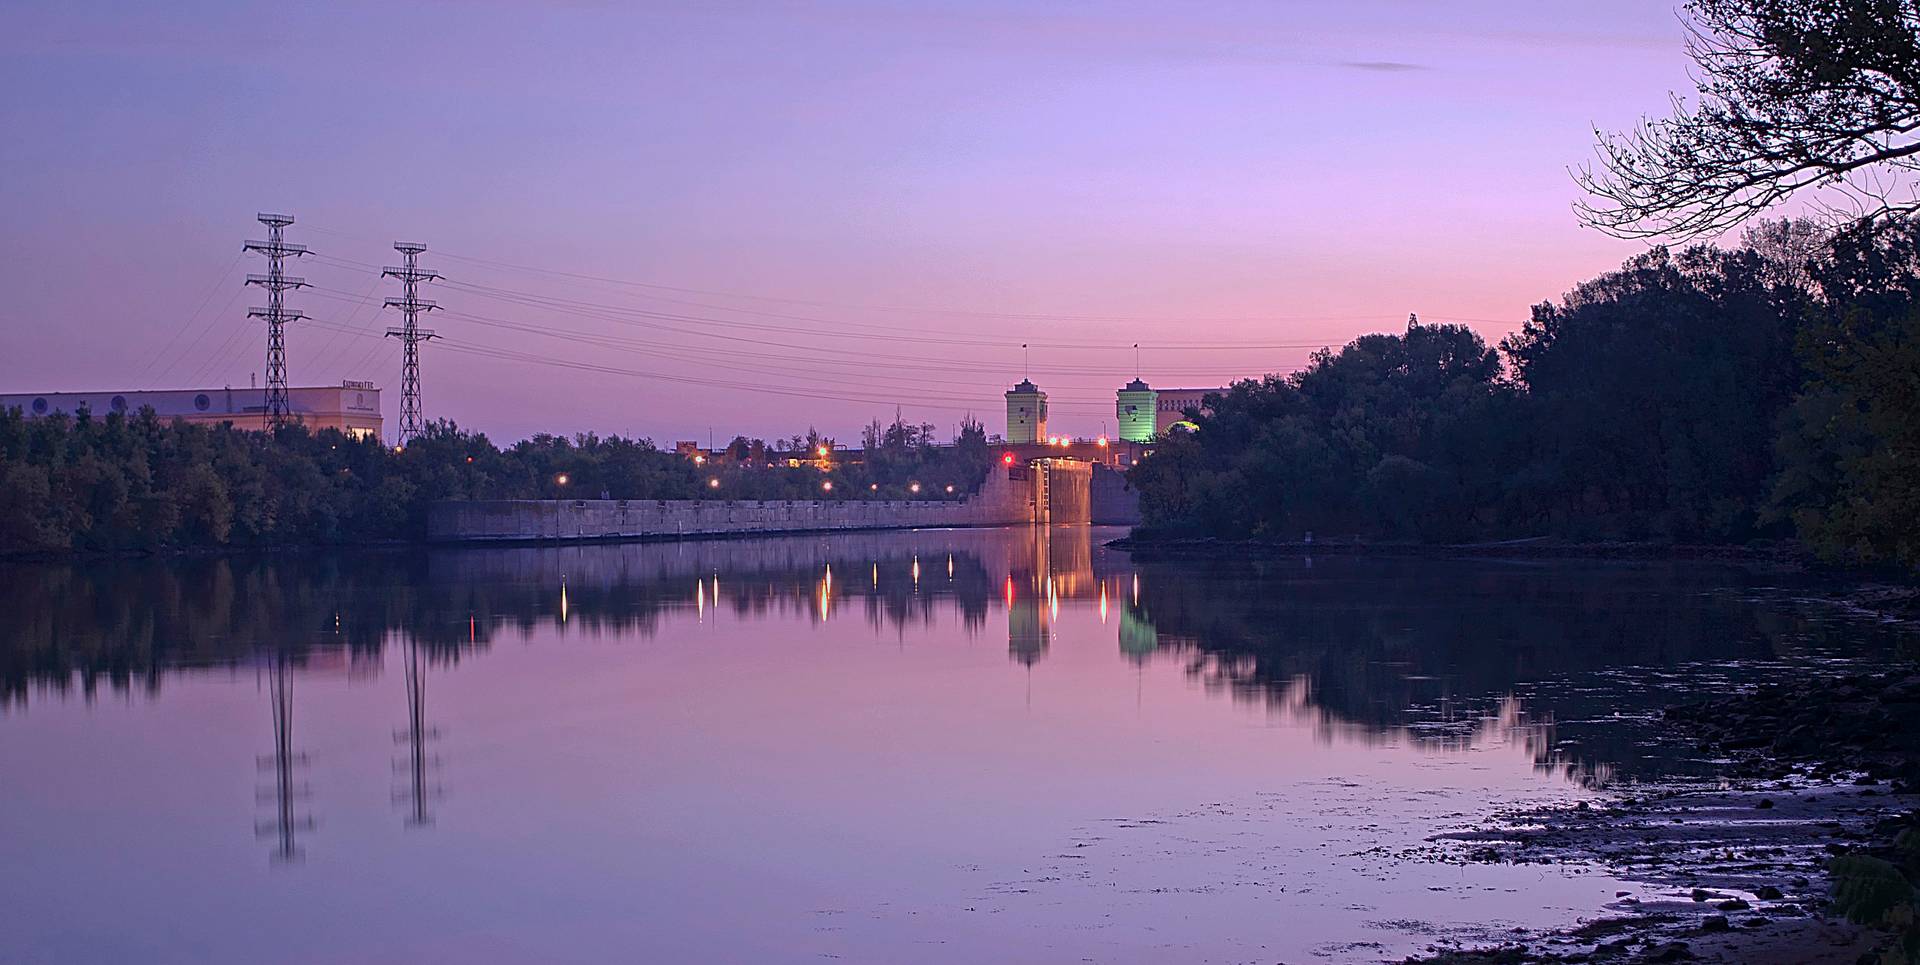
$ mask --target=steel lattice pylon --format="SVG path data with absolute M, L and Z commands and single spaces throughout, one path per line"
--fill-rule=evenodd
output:
M 267 241 L 246 241 L 244 250 L 265 254 L 268 260 L 268 272 L 263 275 L 248 275 L 244 284 L 261 286 L 267 290 L 268 306 L 251 308 L 247 315 L 264 319 L 267 324 L 267 349 L 264 417 L 267 428 L 278 428 L 286 424 L 290 416 L 285 355 L 284 327 L 287 322 L 305 319 L 304 313 L 285 308 L 284 291 L 308 286 L 304 279 L 285 275 L 284 262 L 287 256 L 299 257 L 308 253 L 306 246 L 285 243 L 284 228 L 295 220 L 291 215 L 260 213 L 256 218 L 269 229 Z
M 387 337 L 399 337 L 403 343 L 403 359 L 401 415 L 398 442 L 403 446 L 411 442 L 423 430 L 418 344 L 436 337 L 434 332 L 419 328 L 417 322 L 419 313 L 436 309 L 436 303 L 417 298 L 417 286 L 419 282 L 439 279 L 438 273 L 417 267 L 417 256 L 427 248 L 424 244 L 397 241 L 393 247 L 404 255 L 404 266 L 384 268 L 383 277 L 397 277 L 403 282 L 403 297 L 385 299 L 385 307 L 401 309 L 404 318 L 403 327 L 386 331 Z

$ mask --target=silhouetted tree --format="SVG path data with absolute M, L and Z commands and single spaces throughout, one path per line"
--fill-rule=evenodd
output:
M 1695 65 L 1697 96 L 1691 106 L 1675 98 L 1672 115 L 1623 134 L 1598 133 L 1599 169 L 1584 168 L 1577 180 L 1595 199 L 1578 206 L 1583 221 L 1615 236 L 1692 238 L 1713 236 L 1797 194 L 1809 194 L 1833 215 L 1846 220 L 1881 220 L 1920 208 L 1912 183 L 1920 155 L 1920 14 L 1913 0 L 1689 0 L 1690 35 L 1686 49 Z

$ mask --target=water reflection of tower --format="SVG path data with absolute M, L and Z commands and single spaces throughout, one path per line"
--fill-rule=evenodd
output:
M 1124 658 L 1136 667 L 1136 707 L 1140 706 L 1143 696 L 1144 667 L 1151 659 L 1158 646 L 1157 629 L 1139 613 L 1137 605 L 1129 605 L 1122 610 L 1118 633 L 1119 647 Z
M 1017 591 L 1010 576 L 1008 583 L 1009 651 L 1013 659 L 1030 668 L 1046 654 L 1049 642 L 1049 629 L 1046 622 L 1045 605 L 1039 593 L 1030 589 L 1024 593 Z
M 1005 598 L 1009 622 L 1009 653 L 1013 659 L 1030 668 L 1044 656 L 1049 644 L 1049 607 L 1053 602 L 1050 552 L 1051 532 L 1047 526 L 1033 526 L 1028 529 L 1029 538 L 1023 547 L 1024 553 L 1016 551 L 1009 560 L 1009 571 L 1005 587 Z
M 297 841 L 298 832 L 314 830 L 315 824 L 312 816 L 297 813 L 296 802 L 310 799 L 311 789 L 305 783 L 295 784 L 295 767 L 304 768 L 309 762 L 307 755 L 293 751 L 292 724 L 293 720 L 291 660 L 283 653 L 275 655 L 271 672 L 271 700 L 274 736 L 274 754 L 257 759 L 261 770 L 271 768 L 274 776 L 273 788 L 258 792 L 261 801 L 271 800 L 274 806 L 273 818 L 264 822 L 256 822 L 256 835 L 262 837 L 273 836 L 275 843 L 271 858 L 278 863 L 288 863 L 299 860 L 304 854 Z
M 395 732 L 395 742 L 407 745 L 407 757 L 396 763 L 396 769 L 403 769 L 408 777 L 406 789 L 394 793 L 395 800 L 408 806 L 407 825 L 417 827 L 432 824 L 429 802 L 441 798 L 443 791 L 436 781 L 441 763 L 440 758 L 427 752 L 427 743 L 440 737 L 438 728 L 430 727 L 426 721 L 424 698 L 425 665 L 418 642 L 409 636 L 406 647 L 406 683 L 408 706 L 408 720 L 406 729 Z
M 1137 667 L 1145 666 L 1158 646 L 1157 629 L 1132 606 L 1122 610 L 1118 637 L 1120 650 L 1125 658 Z

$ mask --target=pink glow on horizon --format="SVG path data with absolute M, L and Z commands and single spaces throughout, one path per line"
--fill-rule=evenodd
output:
M 397 345 L 373 336 L 393 320 L 361 303 L 397 293 L 366 270 L 391 260 L 394 238 L 425 240 L 423 262 L 449 279 L 425 292 L 448 309 L 424 355 L 425 411 L 509 440 L 538 431 L 635 433 L 660 442 L 822 430 L 846 442 L 870 419 L 901 414 L 948 430 L 969 411 L 1000 432 L 1003 390 L 1021 377 L 1023 343 L 1061 431 L 1084 437 L 1112 430 L 1114 389 L 1134 375 L 1132 343 L 1143 343 L 1142 375 L 1156 386 L 1207 385 L 1299 367 L 1313 348 L 1422 320 L 1465 322 L 1493 340 L 1518 326 L 1530 308 L 1639 250 L 1576 227 L 1568 167 L 1588 157 L 1592 126 L 1627 125 L 1688 83 L 1673 4 L 1646 0 L 1581 11 L 1489 0 L 1432 8 L 1403 2 L 1341 5 L 1127 4 L 1069 12 L 1032 4 L 823 4 L 720 11 L 702 5 L 481 7 L 358 5 L 255 16 L 204 1 L 136 11 L 84 4 L 0 13 L 0 122 L 25 134 L 0 146 L 9 219 L 0 232 L 0 307 L 11 352 L 0 353 L 0 392 L 244 384 L 262 365 L 236 258 L 256 210 L 287 209 L 299 219 L 288 235 L 317 253 L 299 268 L 318 287 L 291 300 L 316 321 L 289 334 L 290 375 L 297 384 L 363 377 L 397 390 Z M 618 372 L 528 364 L 524 353 Z

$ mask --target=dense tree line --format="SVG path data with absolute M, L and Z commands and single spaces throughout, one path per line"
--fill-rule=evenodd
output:
M 313 432 L 295 425 L 270 433 L 162 420 L 151 412 L 28 418 L 14 408 L 0 410 L 0 553 L 145 550 L 231 546 L 284 546 L 417 539 L 424 536 L 427 504 L 442 499 L 605 498 L 628 499 L 765 499 L 958 498 L 978 487 L 992 459 L 982 426 L 969 420 L 952 445 L 936 445 L 930 432 L 900 427 L 882 434 L 881 445 L 857 462 L 841 451 L 820 465 L 791 466 L 770 456 L 764 443 L 745 444 L 700 461 L 656 448 L 649 440 L 581 434 L 571 438 L 542 434 L 504 448 L 448 422 L 436 423 L 403 450 L 329 430 Z
M 1807 225 L 1760 225 L 1740 248 L 1654 249 L 1534 310 L 1530 323 L 1493 348 L 1463 326 L 1410 323 L 1402 334 L 1365 335 L 1336 352 L 1322 350 L 1299 373 L 1237 383 L 1193 419 L 1198 431 L 1169 437 L 1133 472 L 1150 525 L 1165 531 L 1288 540 L 1321 534 L 1437 541 L 1552 535 L 1570 538 L 1732 542 L 1796 536 L 1833 560 L 1920 566 L 1920 229 L 1899 222 L 1851 231 L 1810 247 Z

